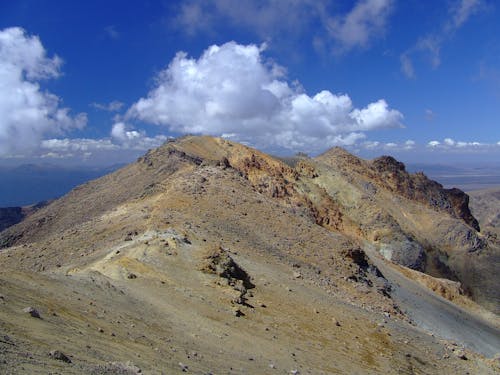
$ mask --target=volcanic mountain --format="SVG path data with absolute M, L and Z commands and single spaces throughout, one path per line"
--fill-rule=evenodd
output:
M 447 190 L 424 175 L 407 173 L 403 164 L 386 155 L 368 162 L 335 147 L 319 157 L 275 158 L 243 145 L 218 138 L 188 136 L 169 142 L 118 171 L 85 184 L 0 233 L 0 349 L 4 359 L 0 366 L 6 373 L 182 373 L 322 374 L 341 373 L 495 373 L 500 363 L 490 358 L 500 351 L 498 270 L 500 246 L 494 237 L 481 235 L 479 224 L 468 208 L 468 195 L 456 189 Z

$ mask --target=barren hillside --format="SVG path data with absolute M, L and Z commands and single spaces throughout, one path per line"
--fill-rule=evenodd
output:
M 365 162 L 337 148 L 315 159 L 301 157 L 286 163 L 240 144 L 209 137 L 184 137 L 147 153 L 132 164 L 102 178 L 83 185 L 0 234 L 0 332 L 1 370 L 7 373 L 135 373 L 294 374 L 371 373 L 417 374 L 496 373 L 500 368 L 493 356 L 500 351 L 500 334 L 497 317 L 466 297 L 463 288 L 481 305 L 498 312 L 498 288 L 481 273 L 497 271 L 499 249 L 478 231 L 477 223 L 468 209 L 468 197 L 460 191 L 449 191 L 420 175 L 410 175 L 394 159 L 383 158 Z M 395 267 L 387 259 L 439 277 L 450 276 L 465 286 Z

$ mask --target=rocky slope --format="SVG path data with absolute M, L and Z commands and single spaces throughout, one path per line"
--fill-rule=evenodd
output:
M 484 232 L 500 238 L 500 188 L 489 188 L 491 189 L 479 190 L 470 192 L 471 200 L 471 208 L 474 214 L 478 219 Z
M 464 278 L 457 257 L 479 264 L 496 250 L 475 229 L 476 223 L 465 205 L 467 197 L 458 192 L 447 192 L 422 176 L 410 176 L 392 160 L 363 161 L 337 148 L 315 159 L 303 157 L 282 161 L 239 144 L 208 137 L 184 137 L 147 153 L 133 164 L 80 187 L 0 234 L 0 286 L 0 350 L 4 359 L 0 367 L 6 373 L 137 373 L 140 369 L 146 373 L 317 373 L 496 373 L 498 361 L 485 359 L 500 351 L 498 319 L 471 301 L 462 304 L 464 311 L 413 280 L 418 278 L 394 269 L 379 254 L 420 270 L 459 277 L 479 302 L 495 307 L 494 291 L 476 292 L 484 281 Z M 442 297 L 463 292 L 461 288 L 426 275 L 428 284 L 439 285 Z M 455 336 L 456 324 L 479 333 L 471 337 Z M 26 307 L 35 307 L 41 318 L 34 317 Z M 414 191 L 425 186 L 429 193 Z

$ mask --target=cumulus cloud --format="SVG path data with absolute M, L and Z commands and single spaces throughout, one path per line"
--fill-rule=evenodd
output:
M 448 146 L 454 146 L 456 143 L 453 139 L 449 138 L 445 138 L 444 140 L 444 144 Z
M 416 146 L 416 142 L 412 140 L 407 140 L 404 145 L 404 148 L 408 150 L 410 150 L 414 148 Z
M 449 40 L 470 17 L 479 12 L 483 5 L 481 0 L 456 0 L 450 3 L 448 10 L 448 18 L 443 22 L 439 31 L 420 37 L 413 46 L 400 55 L 401 70 L 407 78 L 415 78 L 415 72 L 412 60 L 412 56 L 417 55 L 423 55 L 429 62 L 433 68 L 437 68 L 441 63 L 441 59 L 440 52 L 443 44 Z
M 443 150 L 443 151 L 448 150 L 459 150 L 463 151 L 468 150 L 486 150 L 491 149 L 497 145 L 495 144 L 486 143 L 474 141 L 457 141 L 451 138 L 445 138 L 442 142 L 438 141 L 432 141 L 428 143 L 428 147 Z
M 436 147 L 442 144 L 441 143 L 441 142 L 434 140 L 433 141 L 429 141 L 428 144 L 429 147 Z
M 131 126 L 126 124 L 123 122 L 118 122 L 113 125 L 111 132 L 111 137 L 115 144 L 119 145 L 122 149 L 145 150 L 159 146 L 167 140 L 167 137 L 163 135 L 158 135 L 152 138 L 147 136 L 144 131 L 140 131 L 134 130 Z
M 221 25 L 245 29 L 265 40 L 278 40 L 277 44 L 282 44 L 291 38 L 300 37 L 313 29 L 315 35 L 311 41 L 316 46 L 333 47 L 336 52 L 346 52 L 354 48 L 368 46 L 370 42 L 384 34 L 388 18 L 393 8 L 393 0 L 359 0 L 345 13 L 338 12 L 338 4 L 332 1 L 293 1 L 283 0 L 265 1 L 243 0 L 236 2 L 228 0 L 189 0 L 178 6 L 175 18 L 172 20 L 174 25 L 189 35 L 194 35 L 198 33 L 216 33 Z
M 74 138 L 72 139 L 66 138 L 62 139 L 49 139 L 41 141 L 41 148 L 47 150 L 54 152 L 65 153 L 69 152 L 74 153 L 85 151 L 100 150 L 107 150 L 107 151 L 116 149 L 118 146 L 114 144 L 108 139 L 96 139 Z
M 370 151 L 388 152 L 403 151 L 408 151 L 413 150 L 417 146 L 416 142 L 412 140 L 408 140 L 400 143 L 396 142 L 384 142 L 368 140 L 363 142 L 358 145 L 363 149 Z
M 99 139 L 79 138 L 57 138 L 42 140 L 37 155 L 43 158 L 64 159 L 66 158 L 85 159 L 95 158 L 101 162 L 108 162 L 115 158 L 128 160 L 126 155 L 141 153 L 149 149 L 161 146 L 167 140 L 167 136 L 159 135 L 153 137 L 149 137 L 143 132 L 132 130 L 124 123 L 118 123 L 113 127 L 110 138 Z
M 355 107 L 347 94 L 335 94 L 326 90 L 309 97 L 298 84 L 292 85 L 287 82 L 284 68 L 271 61 L 265 60 L 262 53 L 266 46 L 243 45 L 232 42 L 220 46 L 212 45 L 197 59 L 191 58 L 182 52 L 178 53 L 169 65 L 156 78 L 156 87 L 130 107 L 124 121 L 138 120 L 164 126 L 172 132 L 220 135 L 229 135 L 235 140 L 247 142 L 262 148 L 275 147 L 308 152 L 320 150 L 335 145 L 351 144 L 365 137 L 363 132 L 386 128 L 401 127 L 402 115 L 398 110 L 390 109 L 385 100 L 381 99 L 360 109 Z M 115 124 L 117 131 L 124 128 L 120 124 Z
M 488 143 L 473 141 L 457 141 L 452 138 L 448 137 L 441 140 L 432 140 L 425 143 L 419 144 L 413 140 L 408 140 L 404 142 L 383 142 L 371 140 L 366 140 L 354 146 L 358 149 L 363 149 L 373 154 L 373 152 L 388 152 L 395 153 L 410 152 L 416 155 L 420 153 L 425 154 L 432 150 L 433 153 L 450 154 L 485 154 L 489 152 L 496 152 L 499 150 L 500 142 L 496 143 Z
M 40 39 L 36 36 L 30 36 L 22 28 L 14 27 L 1 30 L 0 35 L 0 155 L 14 154 L 38 146 L 42 137 L 48 134 L 61 134 L 71 129 L 82 128 L 86 125 L 87 119 L 86 114 L 81 113 L 73 117 L 69 114 L 69 109 L 60 107 L 60 99 L 55 95 L 41 89 L 40 82 L 45 79 L 56 78 L 60 75 L 60 68 L 62 61 L 58 56 L 48 57 Z

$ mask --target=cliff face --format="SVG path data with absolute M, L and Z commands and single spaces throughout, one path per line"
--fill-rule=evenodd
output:
M 457 218 L 461 219 L 467 224 L 477 231 L 480 230 L 478 221 L 474 217 L 469 208 L 469 196 L 461 190 L 455 188 L 449 189 L 444 189 L 442 185 L 429 179 L 422 173 L 410 174 L 407 172 L 404 164 L 389 156 L 383 156 L 373 160 L 371 163 L 378 176 L 379 183 L 388 189 L 407 198 L 427 205 L 438 210 L 445 211 Z

